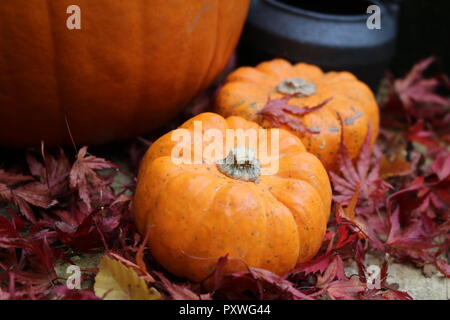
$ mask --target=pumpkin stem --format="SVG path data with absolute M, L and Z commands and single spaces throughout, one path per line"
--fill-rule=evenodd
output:
M 261 171 L 260 162 L 256 157 L 255 150 L 245 147 L 232 148 L 226 158 L 219 160 L 216 164 L 219 171 L 225 175 L 233 179 L 245 181 L 258 182 Z
M 289 78 L 291 79 L 286 79 L 279 83 L 277 87 L 277 91 L 283 94 L 292 95 L 311 96 L 317 92 L 316 86 L 311 82 L 307 81 L 302 78 Z

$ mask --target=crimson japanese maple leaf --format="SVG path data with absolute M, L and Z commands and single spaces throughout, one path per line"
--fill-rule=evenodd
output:
M 425 129 L 425 123 L 423 119 L 420 119 L 418 122 L 408 128 L 407 135 L 408 140 L 413 142 L 417 142 L 426 146 L 429 150 L 433 150 L 438 149 L 440 145 L 438 137 L 435 132 Z
M 435 173 L 438 177 L 440 182 L 447 180 L 449 180 L 450 176 L 450 152 L 444 149 L 443 148 L 442 152 L 438 153 L 433 163 L 431 168 L 433 173 Z
M 357 265 L 359 278 L 360 282 L 366 284 L 367 288 L 364 292 L 360 292 L 360 299 L 375 300 L 412 300 L 408 293 L 398 290 L 398 285 L 394 283 L 391 284 L 387 282 L 388 277 L 388 269 L 389 265 L 386 255 L 383 264 L 379 267 L 378 283 L 375 282 L 376 279 L 370 279 L 367 270 L 365 263 L 365 258 L 366 250 L 363 246 L 362 242 L 359 242 L 356 248 L 356 252 L 354 259 Z M 375 286 L 372 288 L 367 285 L 370 283 Z
M 345 279 L 344 266 L 342 259 L 339 255 L 335 254 L 332 258 L 326 269 L 323 273 L 319 274 L 317 278 L 316 286 L 320 288 L 324 288 L 328 286 L 332 282 L 335 280 L 341 280 Z
M 400 211 L 398 207 L 389 216 L 390 229 L 388 238 L 386 244 L 388 251 L 400 261 L 413 261 L 420 265 L 427 263 L 436 263 L 435 252 L 439 245 L 434 239 L 436 235 L 433 231 L 435 230 L 433 223 L 429 217 L 422 215 L 416 218 L 412 218 L 406 225 L 400 222 Z
M 39 273 L 35 273 L 17 270 L 8 270 L 7 273 L 9 276 L 8 296 L 4 297 L 11 300 L 24 299 L 31 299 L 33 300 L 43 298 L 45 297 L 46 293 L 51 286 L 50 280 L 53 279 L 47 274 Z
M 264 300 L 267 299 L 282 299 L 305 300 L 311 300 L 313 299 L 296 288 L 294 284 L 282 276 L 277 275 L 268 270 L 257 268 L 247 267 L 246 271 L 235 272 L 230 274 L 222 272 L 229 260 L 228 256 L 219 258 L 215 269 L 210 278 L 205 281 L 212 280 L 215 286 L 214 290 L 219 297 L 225 297 L 228 299 L 238 299 L 251 298 Z M 245 262 L 238 260 L 244 264 Z
M 292 271 L 291 274 L 293 274 L 301 272 L 305 272 L 306 275 L 311 274 L 319 273 L 321 274 L 326 270 L 333 258 L 333 257 L 334 256 L 327 252 L 327 253 L 323 254 L 308 262 L 300 265 L 300 266 Z
M 78 226 L 74 227 L 64 223 L 57 223 L 55 225 L 58 237 L 63 243 L 72 248 L 75 252 L 90 253 L 94 253 L 97 251 L 93 250 L 100 247 L 103 245 L 101 237 L 98 232 L 95 226 L 94 218 L 94 213 L 92 213 L 83 220 Z
M 312 300 L 313 299 L 296 288 L 295 288 L 293 283 L 280 276 L 273 273 L 267 270 L 256 268 L 249 268 L 249 270 L 225 275 L 222 286 L 217 290 L 222 293 L 227 290 L 230 295 L 230 298 L 236 298 L 235 294 L 241 294 L 247 291 L 252 293 L 261 300 L 272 299 Z
M 435 247 L 436 245 L 429 241 L 429 235 L 427 231 L 426 223 L 425 219 L 416 219 L 405 228 L 401 228 L 399 216 L 400 211 L 398 207 L 389 217 L 390 227 L 389 235 L 387 241 L 387 245 L 394 247 L 411 249 L 415 251 L 419 251 Z
M 93 156 L 87 156 L 87 147 L 83 147 L 78 153 L 77 158 L 70 172 L 70 187 L 75 190 L 77 190 L 80 197 L 89 209 L 87 210 L 91 210 L 91 199 L 93 194 L 97 194 L 105 189 L 106 183 L 95 170 L 117 168 L 116 165 L 104 159 Z
M 450 79 L 441 73 L 430 78 L 425 78 L 423 73 L 435 59 L 431 57 L 416 64 L 404 79 L 394 80 L 392 75 L 388 75 L 388 93 L 386 98 L 381 102 L 380 107 L 389 113 L 389 117 L 382 117 L 382 122 L 385 126 L 394 127 L 405 129 L 405 123 L 407 128 L 420 120 L 425 121 L 433 127 L 435 133 L 440 137 L 447 139 L 450 137 L 450 105 L 449 98 L 436 89 L 443 88 L 450 89 Z
M 423 73 L 435 59 L 434 57 L 429 57 L 416 64 L 404 79 L 395 80 L 394 87 L 397 93 L 406 109 L 413 109 L 417 103 L 442 105 L 447 106 L 449 105 L 449 99 L 436 94 L 437 87 L 440 86 L 443 81 L 439 78 L 431 78 L 427 79 L 423 78 Z
M 4 216 L 0 216 L 0 247 L 2 247 L 1 245 L 2 241 L 8 240 L 12 238 L 19 238 L 20 236 L 21 228 L 17 228 L 17 226 L 11 221 L 5 217 Z
M 301 122 L 300 117 L 305 115 L 316 111 L 324 107 L 332 98 L 327 99 L 318 105 L 311 107 L 301 107 L 289 105 L 288 103 L 291 97 L 287 96 L 279 99 L 269 99 L 266 105 L 260 112 L 264 119 L 268 121 L 272 126 L 276 127 L 280 127 L 285 126 L 295 131 L 305 133 L 303 132 L 307 132 L 313 134 L 320 133 L 315 130 L 305 127 L 303 123 Z
M 51 298 L 57 300 L 102 300 L 96 296 L 92 291 L 75 289 L 69 289 L 66 285 L 62 285 L 53 289 L 50 295 Z
M 347 279 L 343 280 L 337 280 L 332 282 L 327 286 L 326 291 L 332 300 L 354 300 L 358 298 L 357 294 L 365 291 L 366 285 L 362 283 L 357 279 Z
M 427 175 L 415 177 L 408 186 L 392 194 L 388 199 L 388 206 L 394 203 L 400 207 L 401 211 L 409 212 L 416 210 L 421 213 L 427 213 L 432 219 L 437 215 L 445 215 L 448 211 L 450 207 L 450 152 L 444 149 L 436 155 L 434 160 Z
M 0 170 L 0 199 L 14 203 L 19 208 L 20 212 L 33 222 L 37 222 L 33 211 L 30 205 L 32 205 L 43 208 L 48 208 L 56 204 L 57 202 L 49 193 L 47 185 L 36 181 L 31 177 L 18 174 L 14 174 L 3 171 L 5 170 Z
M 68 185 L 68 178 L 71 166 L 62 149 L 59 150 L 59 155 L 55 157 L 45 151 L 42 144 L 41 152 L 43 163 L 39 162 L 35 157 L 30 154 L 27 154 L 27 160 L 30 171 L 33 176 L 39 179 L 39 181 L 47 186 L 52 196 L 58 196 L 66 192 Z
M 97 248 L 103 247 L 105 239 L 111 239 L 114 234 L 114 230 L 119 226 L 121 218 L 120 213 L 113 210 L 109 206 L 100 210 L 96 210 L 90 213 L 88 213 L 73 207 L 71 212 L 65 211 L 55 211 L 55 213 L 62 221 L 54 221 L 54 227 L 57 233 L 58 239 L 71 248 L 76 252 L 89 253 L 95 253 Z
M 435 254 L 435 260 L 434 264 L 439 271 L 445 276 L 450 279 L 450 262 L 448 258 L 448 254 L 450 251 L 450 224 L 447 220 L 447 225 L 443 228 L 446 235 L 446 238 L 444 242 L 440 244 L 440 246 L 438 250 Z M 445 255 L 447 255 L 447 259 L 444 259 Z M 443 256 L 442 258 L 439 256 Z
M 172 282 L 160 272 L 155 272 L 162 284 L 164 288 L 173 300 L 211 300 L 211 294 L 205 294 L 201 295 L 196 293 L 191 289 L 189 285 L 182 285 Z
M 333 222 L 333 228 L 330 228 L 325 237 L 322 250 L 326 245 L 326 250 L 321 252 L 318 256 L 308 262 L 298 265 L 295 269 L 290 272 L 289 276 L 294 276 L 304 273 L 306 276 L 312 274 L 317 276 L 317 282 L 315 286 L 322 289 L 328 285 L 331 281 L 345 279 L 343 265 L 342 261 L 343 257 L 347 257 L 346 252 L 349 248 L 353 252 L 353 247 L 357 244 L 359 239 L 357 231 L 352 228 L 354 224 L 348 223 L 341 217 L 339 206 L 335 206 L 335 219 Z
M 378 157 L 372 157 L 371 143 L 372 131 L 369 125 L 369 129 L 357 160 L 354 164 L 344 143 L 344 135 L 342 135 L 338 158 L 338 163 L 340 175 L 334 172 L 329 173 L 332 180 L 335 193 L 333 199 L 339 203 L 346 205 L 357 191 L 360 187 L 360 200 L 368 202 L 365 211 L 373 212 L 384 201 L 383 198 L 390 186 L 387 182 L 380 178 L 380 162 Z
M 51 247 L 50 244 L 55 241 L 54 231 L 52 232 L 47 229 L 41 229 L 37 223 L 31 229 L 27 230 L 27 234 L 24 236 L 24 229 L 20 228 L 11 221 L 3 217 L 0 220 L 0 248 L 7 249 L 14 249 L 12 252 L 16 253 L 14 250 L 23 250 L 22 257 L 26 259 L 29 268 L 31 268 L 37 274 L 43 274 L 47 275 L 47 279 L 51 276 L 55 275 L 54 267 L 56 259 L 61 255 Z M 17 274 L 17 268 L 21 263 L 17 261 L 8 266 L 8 270 L 13 271 Z M 6 267 L 0 264 L 0 269 Z
M 16 185 L 20 183 L 29 182 L 34 180 L 33 177 L 25 175 L 14 173 L 6 172 L 5 170 L 1 169 L 0 170 L 0 183 L 10 186 Z
M 441 272 L 446 272 L 445 264 L 439 257 L 446 249 L 446 241 L 442 241 L 443 237 L 448 237 L 450 230 L 450 153 L 444 149 L 441 153 L 437 154 L 433 163 L 429 168 L 426 175 L 416 177 L 404 188 L 392 194 L 387 200 L 387 208 L 389 227 L 389 235 L 386 243 L 391 253 L 401 260 L 413 261 L 421 265 L 428 263 L 435 264 Z

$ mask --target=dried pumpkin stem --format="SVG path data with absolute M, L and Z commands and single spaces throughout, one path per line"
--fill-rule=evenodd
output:
M 257 182 L 261 173 L 261 168 L 259 160 L 256 157 L 255 150 L 245 147 L 232 148 L 227 156 L 227 157 L 221 160 L 216 163 L 218 170 L 225 175 L 231 178 L 244 181 Z
M 317 92 L 316 86 L 311 82 L 307 81 L 302 78 L 289 78 L 291 79 L 286 79 L 279 83 L 276 90 L 280 93 L 290 95 L 311 96 Z

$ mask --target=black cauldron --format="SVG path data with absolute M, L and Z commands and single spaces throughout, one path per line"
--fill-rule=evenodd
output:
M 378 86 L 388 64 L 394 53 L 397 33 L 398 9 L 398 4 L 393 1 L 359 0 L 331 1 L 317 0 L 253 0 L 248 20 L 244 31 L 239 50 L 241 64 L 254 65 L 262 61 L 278 57 L 284 58 L 292 62 L 303 62 L 315 64 L 326 70 L 340 71 L 345 70 L 352 72 L 361 80 L 365 82 L 375 90 Z M 380 9 L 380 29 L 370 29 L 367 25 L 367 21 L 370 15 L 366 11 L 370 5 L 377 5 Z

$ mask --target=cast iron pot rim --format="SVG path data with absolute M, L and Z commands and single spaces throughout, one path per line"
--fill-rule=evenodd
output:
M 325 20 L 338 21 L 366 21 L 368 17 L 368 14 L 348 15 L 341 15 L 322 13 L 317 12 L 299 8 L 288 5 L 289 4 L 282 3 L 278 0 L 263 0 L 273 6 L 298 15 L 302 15 L 306 17 L 312 17 L 321 19 Z M 386 7 L 378 0 L 366 0 L 375 5 L 377 5 L 383 8 Z

